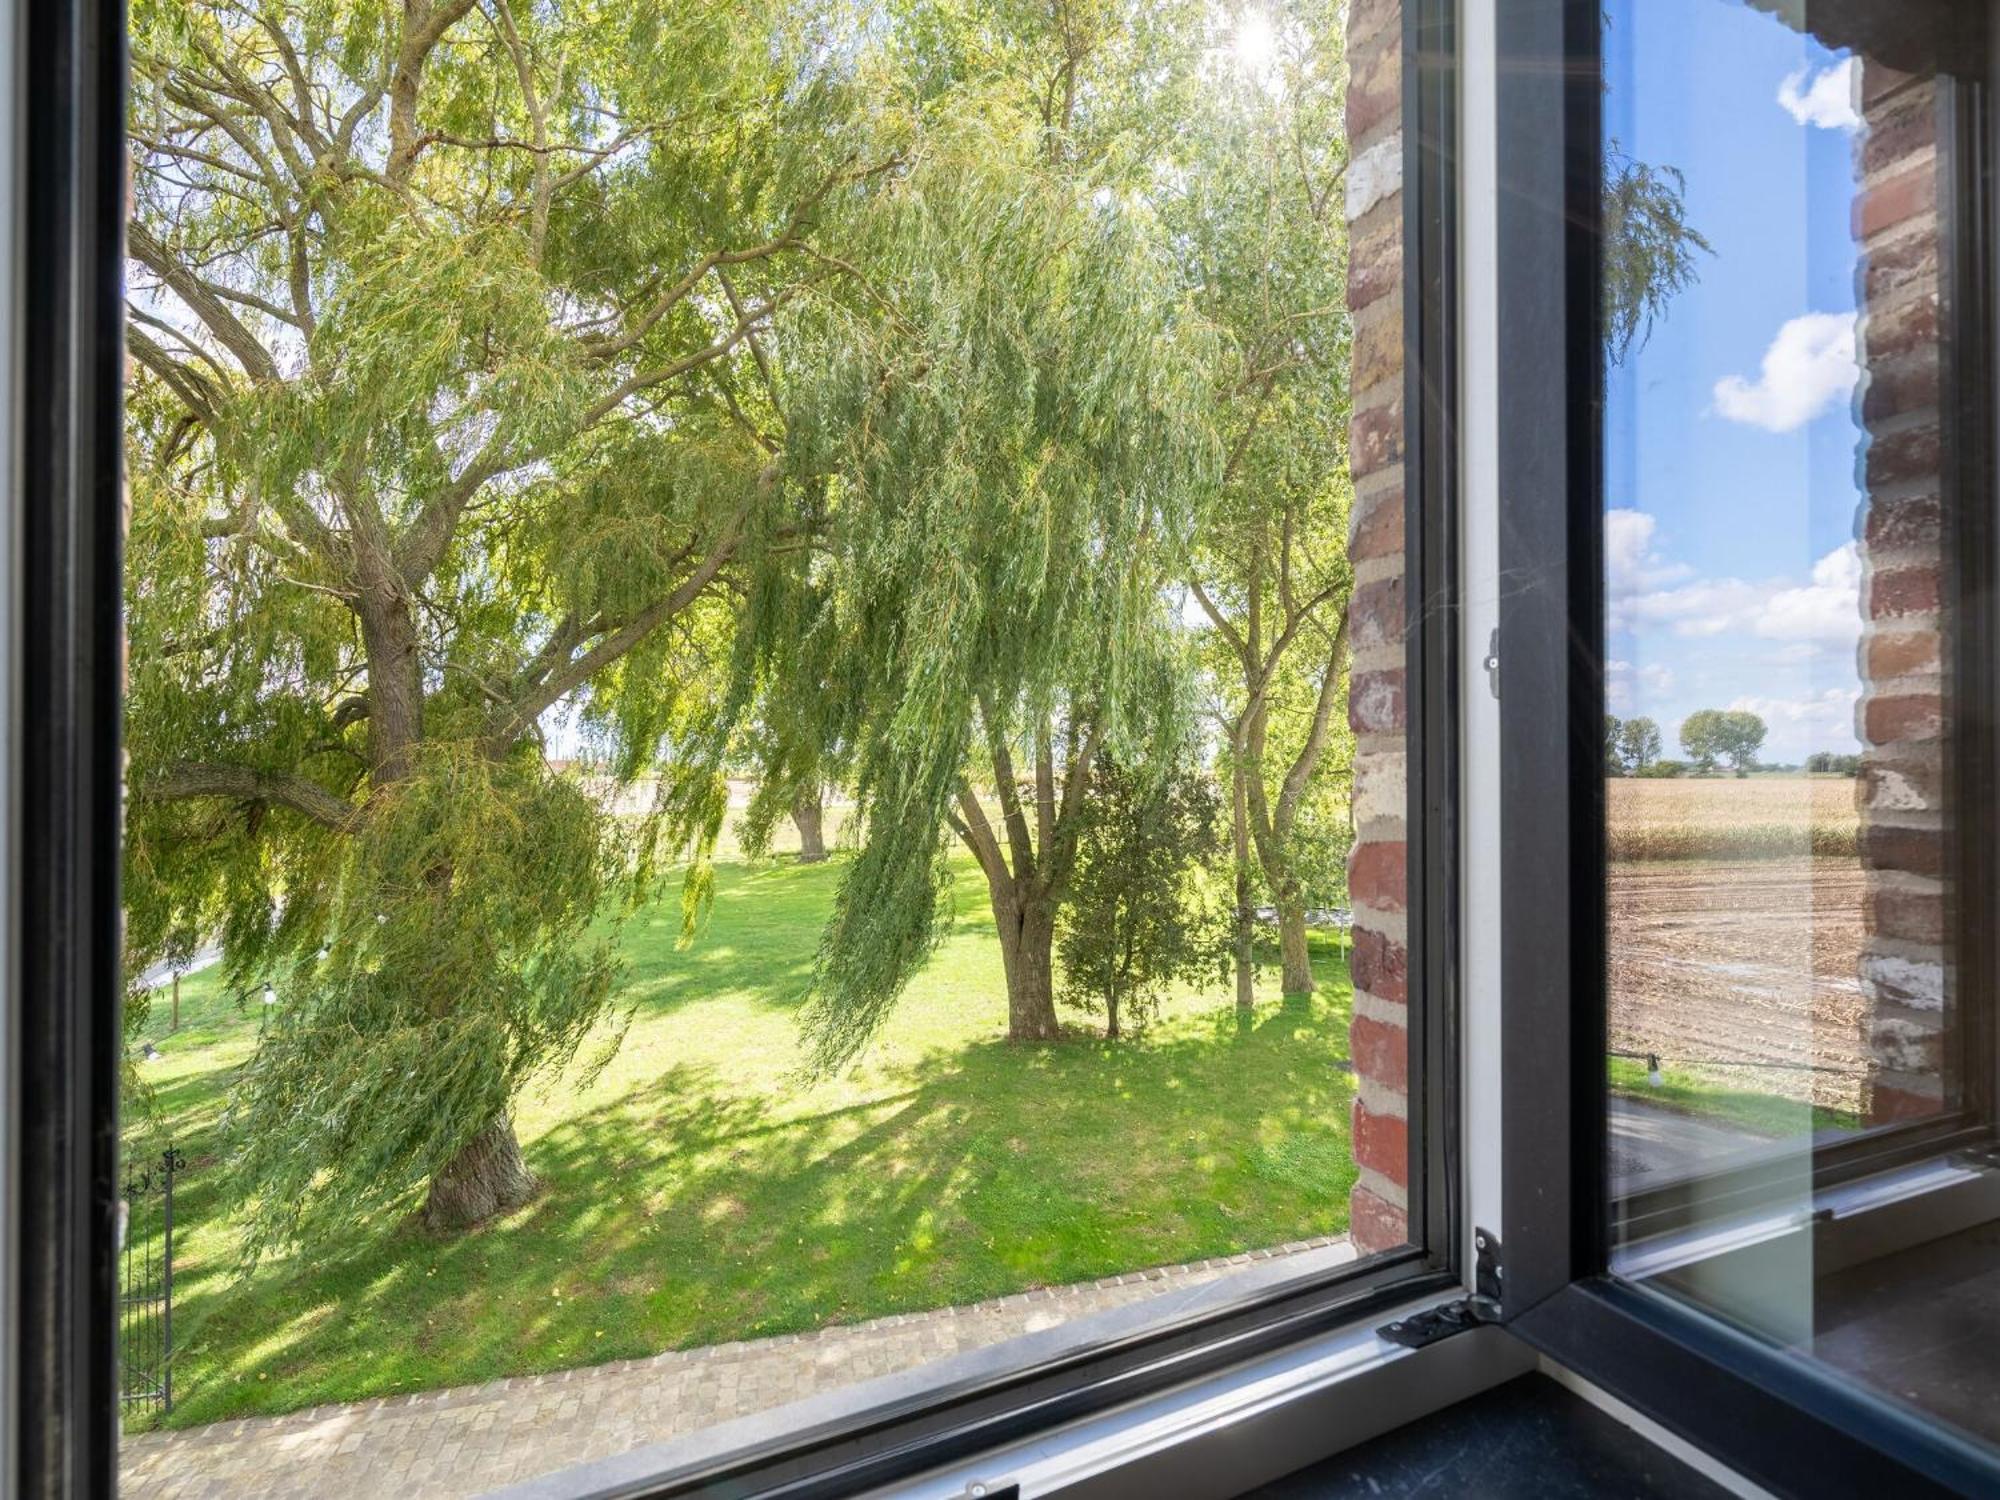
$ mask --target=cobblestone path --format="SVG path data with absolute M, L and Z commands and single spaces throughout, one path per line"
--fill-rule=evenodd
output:
M 603 1457 L 1144 1298 L 1171 1285 L 1190 1286 L 1242 1265 L 1341 1243 L 1321 1238 L 1248 1254 L 1018 1294 L 968 1306 L 897 1316 L 805 1334 L 720 1345 L 542 1375 L 126 1438 L 121 1447 L 121 1494 L 131 1500 L 459 1500 L 577 1462 Z

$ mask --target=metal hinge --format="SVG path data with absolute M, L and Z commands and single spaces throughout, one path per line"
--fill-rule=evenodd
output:
M 1496 626 L 1490 633 L 1488 651 L 1481 664 L 1488 676 L 1489 687 L 1492 697 L 1497 700 L 1501 697 L 1500 679 L 1499 630 Z
M 1020 1500 L 1020 1490 L 1018 1482 L 1013 1480 L 992 1481 L 976 1480 L 970 1483 L 957 1500 Z
M 1388 1341 L 1408 1348 L 1421 1348 L 1458 1333 L 1501 1321 L 1501 1288 L 1503 1273 L 1500 1258 L 1500 1241 L 1489 1231 L 1475 1229 L 1475 1291 L 1472 1295 L 1387 1324 L 1377 1330 L 1378 1335 Z

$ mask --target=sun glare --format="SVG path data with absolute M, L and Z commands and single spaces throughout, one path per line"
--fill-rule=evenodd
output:
M 1262 9 L 1253 7 L 1245 10 L 1238 21 L 1234 49 L 1239 62 L 1253 76 L 1261 77 L 1268 71 L 1275 59 L 1277 47 L 1277 35 L 1269 17 Z

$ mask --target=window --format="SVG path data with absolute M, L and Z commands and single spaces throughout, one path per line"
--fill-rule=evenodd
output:
M 1448 392 L 1405 400 L 1404 343 L 1435 337 L 1436 296 L 1405 302 L 1405 213 L 1393 169 L 1416 144 L 1379 99 L 1405 57 L 1394 19 L 1312 7 L 1131 12 L 1082 35 L 1029 17 L 1000 48 L 950 10 L 639 16 L 641 24 L 500 4 L 368 17 L 198 4 L 132 12 L 126 126 L 60 109 L 29 143 L 34 272 L 71 319 L 28 348 L 28 381 L 89 353 L 97 383 L 39 383 L 88 461 L 37 428 L 50 502 L 25 533 L 26 619 L 49 626 L 23 688 L 53 741 L 25 762 L 23 857 L 80 862 L 26 914 L 39 1016 L 24 1002 L 32 1244 L 48 1299 L 39 1338 L 77 1377 L 35 1388 L 100 1490 L 203 1455 L 142 1428 L 242 1419 L 282 1464 L 375 1475 L 324 1439 L 407 1442 L 406 1412 L 497 1413 L 509 1381 L 771 1340 L 729 1358 L 799 1349 L 690 1428 L 959 1349 L 946 1366 L 711 1443 L 700 1463 L 884 1477 L 980 1440 L 1015 1411 L 1086 1410 L 1352 1318 L 1449 1278 L 1450 630 L 1449 488 L 1422 476 Z M 606 1454 L 557 1415 L 481 1484 Z M 83 52 L 70 105 L 111 110 L 119 57 Z M 114 476 L 122 314 L 128 546 L 118 557 Z M 608 1434 L 616 1446 L 672 1435 L 650 1416 Z M 816 1359 L 871 1322 L 867 1357 Z M 66 13 L 53 42 L 118 29 Z M 120 593 L 131 661 L 113 672 Z
M 1874 1216 L 1899 1224 L 1910 1244 L 1803 1224 L 1858 1216 L 1897 1161 L 1980 1198 L 1993 1086 L 1993 488 L 1984 31 L 1970 9 L 1952 27 L 1892 24 L 1889 10 L 1860 7 L 1837 20 L 1701 0 L 1679 7 L 1617 7 L 1606 16 L 1604 537 L 1611 1178 L 1619 1267 L 1991 1439 L 1989 1352 L 1955 1337 L 1993 1271 L 1989 1203 L 1940 1222 L 1919 1196 Z
M 1988 40 L 1981 6 L 1687 4 L 1499 8 L 1499 344 L 1518 377 L 1500 385 L 1502 743 L 1507 886 L 1505 1318 L 1518 1335 L 1760 1483 L 1784 1492 L 1987 1493 L 1994 1481 L 1987 1353 L 1965 1338 L 1990 1269 L 1992 1017 L 1991 470 Z

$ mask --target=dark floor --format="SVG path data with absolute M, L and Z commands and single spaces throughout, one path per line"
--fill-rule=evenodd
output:
M 1545 1376 L 1529 1374 L 1250 1493 L 1259 1500 L 1379 1500 L 1383 1497 L 1438 1496 L 1507 1500 L 1709 1500 L 1727 1492 Z
M 1815 1298 L 1813 1355 L 1850 1372 L 1873 1389 L 1907 1401 L 1986 1440 L 2000 1442 L 2000 1258 L 2000 1225 L 1986 1224 L 1819 1280 Z

